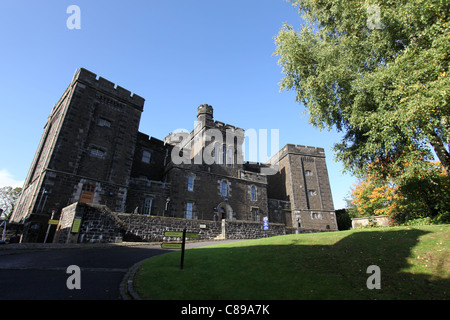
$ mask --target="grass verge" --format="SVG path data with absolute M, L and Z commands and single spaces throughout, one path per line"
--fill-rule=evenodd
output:
M 182 300 L 206 299 L 211 300 L 242 300 L 343 299 L 450 299 L 450 225 L 430 226 L 382 228 L 281 236 L 212 246 L 187 250 L 185 255 L 184 270 L 179 270 L 180 252 L 178 251 L 151 258 L 143 263 L 135 279 L 137 291 L 143 299 Z M 366 283 L 369 276 L 366 269 L 371 265 L 378 265 L 381 271 L 381 289 L 368 289 Z

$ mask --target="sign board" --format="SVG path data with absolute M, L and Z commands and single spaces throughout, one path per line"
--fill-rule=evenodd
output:
M 183 232 L 168 232 L 168 231 L 164 233 L 165 238 L 166 237 L 183 237 Z M 185 233 L 186 238 L 198 238 L 198 233 L 188 232 Z
M 75 218 L 73 222 L 71 232 L 74 233 L 78 233 L 81 225 L 81 220 L 83 220 L 79 218 Z
M 170 249 L 182 249 L 182 243 L 162 243 L 161 246 L 161 248 Z
M 269 221 L 267 216 L 266 216 L 264 217 L 263 218 L 263 230 L 265 231 L 269 230 Z
M 49 220 L 48 223 L 50 225 L 57 225 L 59 222 L 59 220 Z

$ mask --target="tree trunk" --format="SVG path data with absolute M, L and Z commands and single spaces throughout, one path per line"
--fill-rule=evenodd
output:
M 437 135 L 437 134 L 433 132 L 430 138 L 430 142 L 433 147 L 435 152 L 439 159 L 441 163 L 441 164 L 447 172 L 449 175 L 450 173 L 450 154 L 445 147 L 444 143 L 443 143 Z

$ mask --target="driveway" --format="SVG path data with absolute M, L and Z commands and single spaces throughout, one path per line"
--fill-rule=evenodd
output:
M 138 262 L 154 256 L 169 252 L 170 250 L 161 249 L 160 244 L 128 244 L 93 245 L 87 244 L 68 245 L 10 244 L 0 246 L 0 300 L 115 300 L 120 299 L 120 285 L 122 280 L 132 266 Z M 73 273 L 67 273 L 67 268 L 72 265 L 80 267 L 80 289 L 68 289 L 66 282 Z M 215 241 L 213 242 L 199 242 L 187 244 L 187 249 L 195 247 L 221 243 L 226 241 Z

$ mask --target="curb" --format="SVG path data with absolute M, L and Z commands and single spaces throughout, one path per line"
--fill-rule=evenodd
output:
M 122 300 L 142 300 L 140 296 L 134 291 L 134 278 L 140 266 L 143 262 L 147 260 L 148 259 L 145 259 L 135 264 L 131 267 L 130 267 L 120 283 L 119 292 L 120 290 L 120 296 Z

